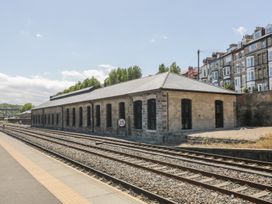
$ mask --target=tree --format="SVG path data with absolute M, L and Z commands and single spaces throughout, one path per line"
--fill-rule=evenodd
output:
M 35 107 L 34 106 L 32 103 L 27 103 L 25 104 L 20 108 L 20 112 L 24 112 L 28 110 L 30 110 Z
M 225 84 L 224 87 L 225 89 L 234 90 L 234 89 L 232 84 Z
M 83 81 L 80 86 L 80 90 L 81 89 L 93 86 L 96 88 L 100 88 L 101 87 L 101 83 L 94 77 L 90 78 L 88 78 Z
M 181 71 L 180 67 L 176 65 L 176 62 L 173 62 L 170 67 L 169 70 L 170 68 L 170 72 L 178 74 L 182 73 L 181 72 Z
M 99 88 L 101 87 L 101 83 L 94 77 L 93 77 L 85 79 L 83 82 L 78 81 L 75 85 L 74 85 L 67 88 L 63 91 L 56 94 L 58 95 L 71 92 L 75 91 L 89 87 L 94 86 L 94 88 Z
M 163 64 L 160 64 L 158 68 L 158 73 L 160 73 L 169 72 L 169 71 L 173 73 L 180 74 L 181 72 L 181 68 L 175 64 L 177 63 L 175 62 L 174 62 L 169 66 L 171 67 L 167 67 Z
M 141 78 L 142 76 L 141 68 L 140 67 L 135 65 L 127 68 L 120 68 L 120 67 L 111 71 L 109 74 L 109 75 L 104 81 L 104 86 L 107 86 L 131 80 Z
M 160 64 L 159 67 L 159 69 L 158 73 L 162 73 L 170 71 L 168 70 L 170 69 L 163 64 Z

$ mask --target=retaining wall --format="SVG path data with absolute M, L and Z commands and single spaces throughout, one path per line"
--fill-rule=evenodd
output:
M 236 157 L 239 157 L 249 159 L 265 161 L 272 162 L 272 150 L 258 149 L 238 149 L 230 148 L 232 149 L 222 148 L 209 148 L 191 147 L 183 147 L 180 149 L 185 149 L 203 152 L 221 155 Z
M 246 94 L 238 96 L 237 97 L 237 116 L 238 126 L 272 126 L 272 91 L 267 91 L 263 92 L 259 92 L 251 94 Z

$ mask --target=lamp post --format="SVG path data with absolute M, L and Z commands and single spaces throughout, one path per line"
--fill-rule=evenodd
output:
M 197 52 L 198 58 L 198 81 L 200 78 L 200 51 L 198 48 Z

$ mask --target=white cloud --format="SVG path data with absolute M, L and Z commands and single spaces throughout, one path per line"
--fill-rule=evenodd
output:
M 43 35 L 39 33 L 36 33 L 35 35 L 37 39 L 38 37 L 38 39 L 43 37 Z
M 149 41 L 150 43 L 154 43 L 161 40 L 167 40 L 168 38 L 169 37 L 163 34 L 154 34 L 150 40 Z
M 71 85 L 75 83 L 71 81 L 59 80 L 53 80 L 40 76 L 25 77 L 23 76 L 11 76 L 1 73 L 0 74 L 0 92 L 1 94 L 0 103 L 4 103 L 21 104 L 28 102 L 32 102 L 36 105 L 47 100 L 50 95 L 53 95 Z
M 162 35 L 162 37 L 165 41 L 166 40 L 169 38 L 165 35 Z
M 243 37 L 246 33 L 247 31 L 245 27 L 244 26 L 240 26 L 236 28 L 233 28 L 233 31 L 239 34 Z
M 155 43 L 156 41 L 155 37 L 154 39 L 153 37 L 150 41 L 150 43 Z
M 94 69 L 89 69 L 81 71 L 73 70 L 65 70 L 61 72 L 61 79 L 53 79 L 48 78 L 53 74 L 46 72 L 44 72 L 40 75 L 28 77 L 22 76 L 11 76 L 0 72 L 0 91 L 1 95 L 0 99 L 0 103 L 22 104 L 30 102 L 37 105 L 48 100 L 50 96 L 55 94 L 60 91 L 62 91 L 66 88 L 70 86 L 75 84 L 78 80 L 84 80 L 85 78 L 94 76 L 95 77 L 102 82 L 107 77 L 109 72 L 115 67 L 107 64 L 97 65 Z
M 108 75 L 111 70 L 115 68 L 114 66 L 106 64 L 101 64 L 94 68 L 81 71 L 73 70 L 65 70 L 61 72 L 62 78 L 64 80 L 68 80 L 77 81 L 82 80 L 88 77 L 89 78 L 93 76 L 99 80 L 100 82 L 104 82 L 105 79 Z

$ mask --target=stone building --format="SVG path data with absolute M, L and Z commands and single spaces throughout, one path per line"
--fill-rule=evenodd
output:
M 210 84 L 215 85 L 213 86 L 218 86 L 223 87 L 224 82 L 223 79 L 223 57 L 225 53 L 221 52 L 217 52 L 212 54 L 212 58 L 213 59 L 209 60 L 209 66 L 210 72 L 209 70 L 210 77 L 208 77 L 210 80 Z
M 268 25 L 266 28 L 262 27 L 256 27 L 252 35 L 245 35 L 242 40 L 242 41 L 237 44 L 231 44 L 228 49 L 226 53 L 222 55 L 218 55 L 217 53 L 213 53 L 212 56 L 207 58 L 203 60 L 204 64 L 200 69 L 200 74 L 209 67 L 211 71 L 208 76 L 204 76 L 200 77 L 200 81 L 206 82 L 208 77 L 212 79 L 210 83 L 217 86 L 224 87 L 229 86 L 227 87 L 233 88 L 237 93 L 246 92 L 263 91 L 272 90 L 272 84 L 271 86 L 272 78 L 272 25 Z
M 194 130 L 202 130 L 220 128 L 233 128 L 236 124 L 236 93 L 228 90 L 213 86 L 182 76 L 171 73 L 163 73 L 102 88 L 96 89 L 89 88 L 79 91 L 57 96 L 51 97 L 50 100 L 38 106 L 32 110 L 32 126 L 38 127 L 53 128 L 63 130 L 85 132 L 92 134 L 103 135 L 109 135 L 155 143 L 174 142 L 178 142 L 184 140 L 184 133 Z
M 192 79 L 196 79 L 197 81 L 198 77 L 198 68 L 197 67 L 193 67 L 189 66 L 185 73 L 181 74 L 184 76 L 188 77 Z

